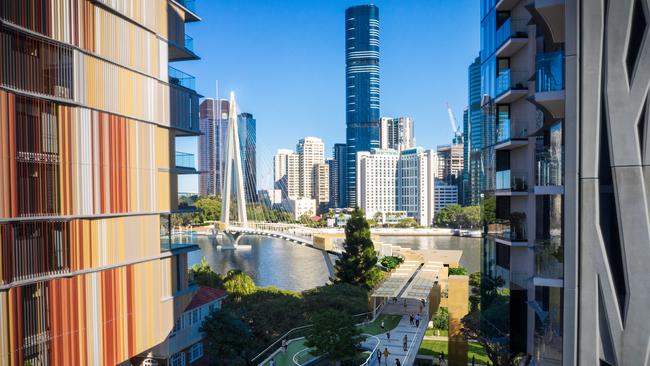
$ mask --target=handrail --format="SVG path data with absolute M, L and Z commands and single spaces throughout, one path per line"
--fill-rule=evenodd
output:
M 371 351 L 369 356 L 364 363 L 359 366 L 366 366 L 370 365 L 370 362 L 375 354 L 375 353 L 379 347 L 380 343 L 381 343 L 379 338 L 377 336 L 364 333 L 365 334 L 361 334 L 364 335 L 375 338 L 377 342 L 375 346 L 372 351 Z
M 420 325 L 411 341 L 406 354 L 403 360 L 403 365 L 407 365 L 411 363 L 409 363 L 409 358 L 413 356 L 412 352 L 411 352 L 414 348 L 414 342 L 419 339 L 418 343 L 422 341 L 426 332 L 428 321 L 423 321 Z M 426 308 L 424 315 L 424 319 L 429 319 L 428 313 L 429 313 L 428 307 L 424 307 Z M 417 355 L 417 352 L 414 354 Z M 419 347 L 418 350 L 419 352 Z

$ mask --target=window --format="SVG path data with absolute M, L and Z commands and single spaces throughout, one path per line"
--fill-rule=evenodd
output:
M 189 362 L 191 363 L 203 357 L 203 344 L 200 342 L 195 344 L 191 347 L 190 352 Z
M 185 358 L 185 354 L 184 352 L 180 352 L 175 354 L 170 358 L 170 366 L 185 366 L 186 364 Z

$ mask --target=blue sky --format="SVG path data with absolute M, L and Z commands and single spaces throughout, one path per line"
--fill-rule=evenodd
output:
M 344 11 L 348 6 L 366 3 L 358 1 L 321 0 L 196 0 L 196 8 L 203 22 L 187 24 L 186 32 L 194 38 L 194 49 L 202 60 L 173 63 L 175 67 L 195 76 L 197 91 L 206 97 L 215 97 L 215 80 L 219 81 L 220 96 L 225 98 L 230 90 L 235 91 L 241 111 L 252 113 L 257 121 L 258 189 L 268 188 L 272 179 L 272 155 L 279 148 L 294 148 L 298 139 L 307 136 L 316 136 L 324 139 L 328 157 L 334 143 L 345 141 Z M 462 124 L 462 111 L 467 103 L 467 68 L 479 52 L 479 3 L 475 0 L 381 0 L 373 2 L 380 8 L 381 116 L 411 116 L 414 120 L 417 144 L 428 149 L 449 142 L 453 136 L 444 103 L 451 103 L 459 124 Z M 197 191 L 196 176 L 183 176 L 179 183 L 179 191 Z M 177 150 L 196 153 L 196 138 L 178 140 Z

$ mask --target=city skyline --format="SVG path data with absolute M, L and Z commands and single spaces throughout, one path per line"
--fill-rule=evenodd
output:
M 345 92 L 344 13 L 346 8 L 363 2 L 332 1 L 318 6 L 272 2 L 265 4 L 250 4 L 226 1 L 215 4 L 197 1 L 197 11 L 229 31 L 230 39 L 218 39 L 225 47 L 213 48 L 214 26 L 199 23 L 188 26 L 188 32 L 194 39 L 202 58 L 200 62 L 187 62 L 183 69 L 197 77 L 197 91 L 207 98 L 214 98 L 217 79 L 221 98 L 232 89 L 237 93 L 241 112 L 252 113 L 257 120 L 258 140 L 258 190 L 272 187 L 272 161 L 268 159 L 280 148 L 290 148 L 301 136 L 318 136 L 324 140 L 326 156 L 330 156 L 335 143 L 345 142 Z M 419 1 L 399 5 L 384 1 L 375 1 L 381 12 L 381 116 L 408 116 L 414 119 L 418 145 L 429 148 L 448 143 L 453 136 L 447 116 L 445 102 L 449 102 L 454 108 L 454 113 L 460 116 L 467 102 L 466 72 L 479 46 L 478 33 L 478 5 L 470 1 L 462 1 L 451 4 L 435 4 Z M 260 55 L 275 49 L 273 58 L 264 57 L 263 63 L 251 58 L 236 57 L 234 62 L 218 55 L 228 45 L 240 50 L 258 50 Z M 193 140 L 178 141 L 178 150 L 196 153 Z M 179 182 L 179 191 L 195 186 L 195 177 L 183 177 Z M 304 83 L 312 68 L 317 69 L 321 77 L 310 79 L 313 84 Z M 265 42 L 259 42 L 259 29 L 265 29 Z M 274 7 L 274 17 L 264 17 L 269 7 Z M 298 24 L 305 31 L 295 34 L 290 31 Z M 459 24 L 463 24 L 463 32 L 449 32 Z M 257 24 L 254 30 L 242 25 L 249 22 Z M 242 13 L 247 15 L 247 22 L 241 22 Z

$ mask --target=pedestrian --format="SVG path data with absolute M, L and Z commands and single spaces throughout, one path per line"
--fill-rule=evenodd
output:
M 378 364 L 381 364 L 381 360 L 382 354 L 381 350 L 378 349 L 376 353 L 377 358 L 378 360 Z
M 420 313 L 416 314 L 415 320 L 415 324 L 416 328 L 419 328 L 420 320 L 420 314 L 418 314 Z
M 404 299 L 403 304 L 404 309 L 406 310 L 407 306 L 407 301 L 408 300 Z
M 406 351 L 407 351 L 408 339 L 406 334 L 405 333 L 403 340 L 403 350 Z
M 269 366 L 276 366 L 276 364 L 275 359 L 271 359 L 270 363 L 269 361 Z
M 410 325 L 413 325 L 414 321 L 414 318 L 412 314 L 409 314 L 409 319 Z
M 397 357 L 396 359 L 396 363 L 395 361 L 396 366 L 401 366 L 401 363 L 399 359 Z
M 389 331 L 386 333 L 387 337 L 387 341 L 390 342 L 390 331 Z
M 386 366 L 387 364 L 389 355 L 391 354 L 386 347 L 383 352 L 384 359 L 385 361 Z
M 383 318 L 380 325 L 380 326 L 382 330 L 382 333 L 385 329 L 385 324 Z
M 282 346 L 283 352 L 286 352 L 288 349 L 288 343 L 286 339 L 286 338 L 282 340 Z
M 444 352 L 441 351 L 439 356 L 439 360 L 442 366 L 442 362 L 443 364 L 445 360 Z

